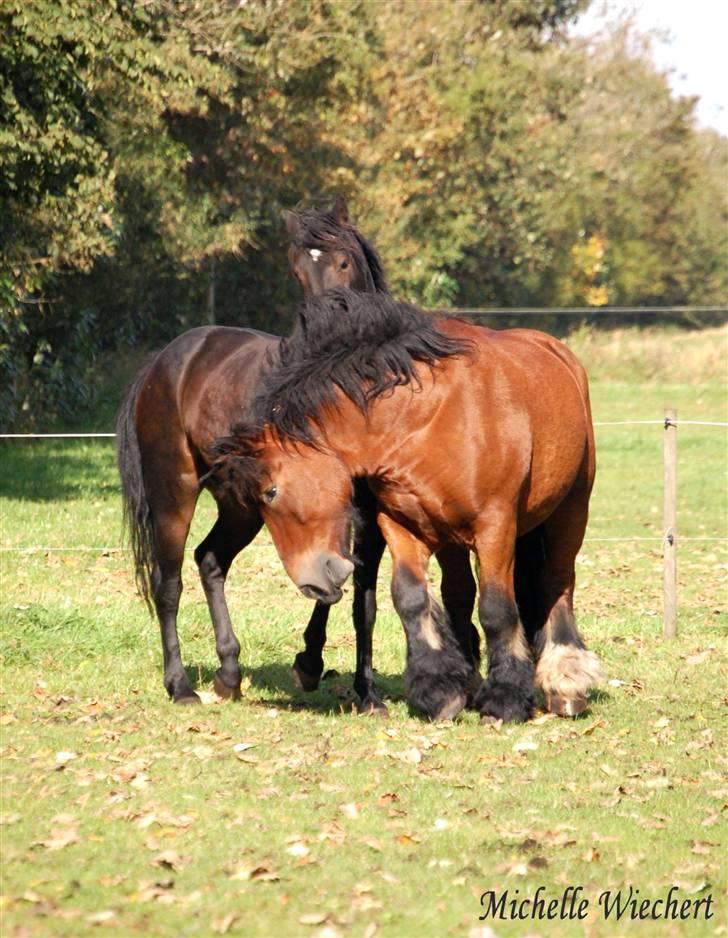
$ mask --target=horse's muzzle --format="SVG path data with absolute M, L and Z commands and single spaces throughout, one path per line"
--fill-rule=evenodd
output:
M 325 552 L 313 556 L 301 571 L 296 584 L 306 597 L 325 604 L 333 604 L 339 601 L 343 594 L 341 587 L 354 569 L 354 564 L 349 560 L 334 553 Z

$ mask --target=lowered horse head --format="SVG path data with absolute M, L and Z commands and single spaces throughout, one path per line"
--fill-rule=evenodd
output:
M 355 512 L 352 506 L 352 478 L 344 463 L 332 454 L 315 448 L 284 442 L 274 430 L 253 425 L 237 426 L 233 436 L 217 441 L 215 448 L 217 463 L 214 469 L 218 482 L 234 493 L 236 499 L 250 510 L 259 511 L 267 526 L 286 571 L 293 582 L 306 597 L 328 605 L 338 602 L 343 594 L 341 588 L 354 569 L 350 551 Z
M 286 212 L 286 228 L 290 240 L 289 261 L 293 274 L 301 285 L 306 297 L 319 295 L 332 288 L 342 287 L 361 292 L 387 291 L 382 263 L 376 250 L 349 220 L 345 201 L 339 196 L 330 211 L 312 209 Z

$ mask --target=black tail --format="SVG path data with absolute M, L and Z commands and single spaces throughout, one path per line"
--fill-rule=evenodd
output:
M 144 485 L 141 457 L 136 429 L 135 416 L 137 401 L 142 387 L 155 360 L 156 355 L 142 368 L 125 392 L 117 417 L 116 428 L 117 461 L 122 487 L 123 513 L 123 524 L 133 550 L 136 585 L 152 614 L 152 571 L 154 563 L 154 549 L 152 516 Z

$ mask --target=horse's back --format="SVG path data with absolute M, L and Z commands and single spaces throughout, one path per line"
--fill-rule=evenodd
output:
M 140 441 L 147 450 L 167 449 L 168 453 L 187 451 L 196 462 L 215 438 L 228 434 L 232 423 L 240 419 L 251 397 L 269 353 L 276 349 L 279 339 L 258 330 L 220 326 L 201 326 L 187 331 L 174 339 L 158 353 L 150 365 L 137 402 L 136 419 Z
M 518 499 L 525 529 L 541 521 L 578 482 L 589 492 L 594 472 L 594 444 L 586 372 L 571 351 L 559 341 L 543 333 L 526 329 L 494 331 L 449 319 L 443 327 L 447 333 L 470 341 L 472 349 L 467 356 L 446 363 L 448 393 L 455 405 L 452 413 L 443 410 L 440 422 L 450 434 L 450 426 L 477 427 L 477 451 L 482 462 L 478 469 L 481 491 Z

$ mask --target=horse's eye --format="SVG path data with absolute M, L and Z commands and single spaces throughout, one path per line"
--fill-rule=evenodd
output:
M 340 266 L 341 271 L 342 270 L 346 270 L 348 268 L 349 264 L 348 260 L 343 260 Z
M 263 495 L 267 502 L 270 503 L 274 500 L 277 494 L 277 486 L 272 486 L 263 493 Z

